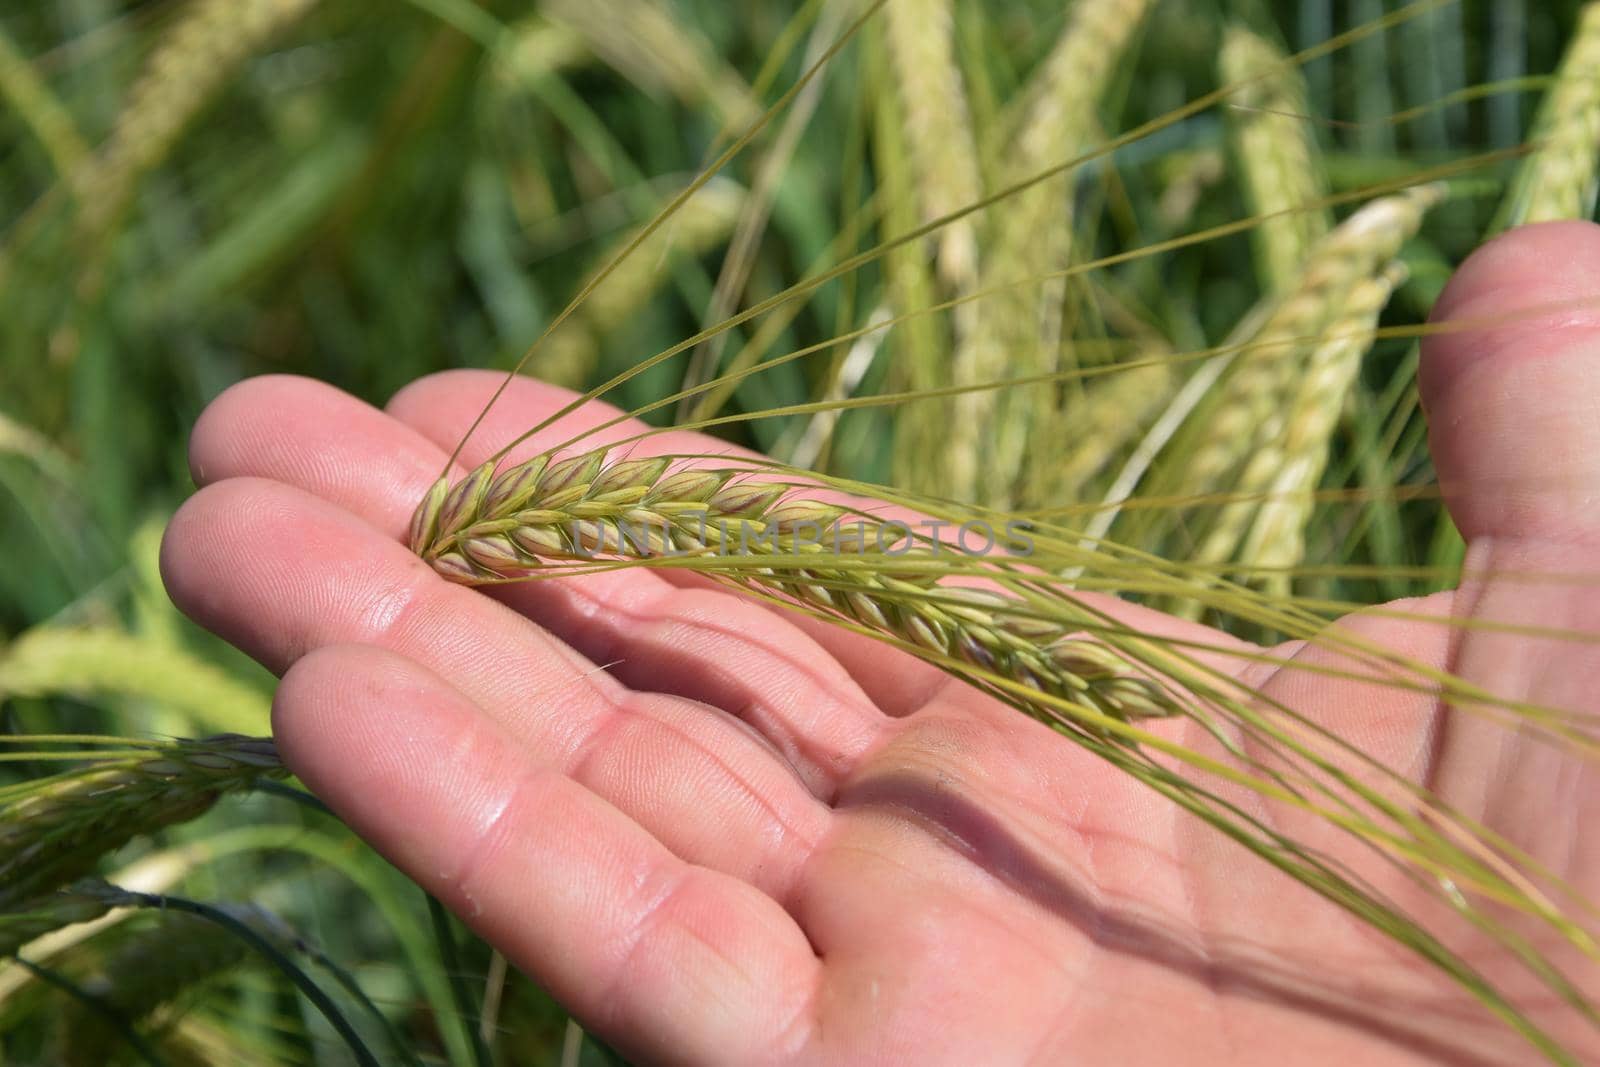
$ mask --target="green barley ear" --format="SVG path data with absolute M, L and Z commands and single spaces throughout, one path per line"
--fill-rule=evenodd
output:
M 886 36 L 899 96 L 903 139 L 909 151 L 922 222 L 930 222 L 977 202 L 982 194 L 978 147 L 973 132 L 962 74 L 955 57 L 952 0 L 890 0 L 884 10 Z M 966 293 L 975 286 L 979 255 L 974 221 L 965 217 L 942 227 L 934 236 L 938 277 L 951 293 Z
M 1241 506 L 1246 513 L 1253 509 L 1249 530 L 1236 556 L 1247 565 L 1279 572 L 1268 583 L 1278 594 L 1289 595 L 1287 572 L 1305 559 L 1306 530 L 1314 509 L 1314 494 L 1325 471 L 1337 423 L 1358 377 L 1362 360 L 1371 346 L 1378 319 L 1396 288 L 1404 282 L 1408 270 L 1397 261 L 1377 277 L 1357 285 L 1350 293 L 1339 321 L 1330 325 L 1326 337 L 1312 349 L 1297 388 L 1288 396 L 1289 404 L 1281 432 L 1267 431 L 1241 480 L 1246 487 L 1261 486 L 1259 501 Z
M 1600 154 L 1600 3 L 1585 4 L 1555 81 L 1542 101 L 1530 140 L 1535 150 L 1523 161 L 1493 229 L 1497 231 L 1527 223 L 1590 218 L 1594 213 L 1600 180 L 1597 176 L 1597 158 Z
M 95 763 L 81 769 L 0 789 L 0 908 L 11 908 L 92 872 L 101 858 L 139 836 L 200 816 L 223 794 L 244 790 L 262 779 L 286 775 L 270 739 L 222 735 L 215 737 L 156 746 L 138 755 Z
M 1060 369 L 1060 317 L 1066 284 L 1058 279 L 1042 286 L 1031 280 L 1065 268 L 1072 254 L 1072 189 L 1079 175 L 1072 169 L 1033 186 L 993 206 L 981 287 L 1008 287 L 979 303 L 973 331 L 957 345 L 952 371 L 954 385 L 968 387 Z M 1150 7 L 1149 0 L 1082 0 L 1072 6 L 1067 26 L 1027 94 L 1021 123 L 1007 153 L 1006 182 L 1016 182 L 1073 159 L 1097 141 L 1099 102 Z M 1050 392 L 1033 387 L 1001 390 L 981 389 L 954 397 L 943 458 L 943 493 L 956 499 L 1000 507 L 1011 505 L 1026 464 L 1030 436 L 1055 413 Z
M 1042 703 L 1020 705 L 1046 722 L 1059 722 L 1054 705 L 1067 700 L 1101 715 L 1124 720 L 1181 714 L 1182 708 L 1161 685 L 1143 675 L 1119 652 L 1072 635 L 1084 620 L 1038 620 L 1024 601 L 995 593 L 940 587 L 901 572 L 881 573 L 855 563 L 908 560 L 906 554 L 887 555 L 903 535 L 841 506 L 807 499 L 787 486 L 749 475 L 730 479 L 728 472 L 685 471 L 670 475 L 660 460 L 611 461 L 611 449 L 602 448 L 548 464 L 546 483 L 515 512 L 476 508 L 469 519 L 420 549 L 420 554 L 446 579 L 468 585 L 517 579 L 573 557 L 651 558 L 671 552 L 705 554 L 752 542 L 793 559 L 797 566 L 762 566 L 741 573 L 734 583 L 841 614 L 850 622 L 933 654 L 942 665 L 965 664 L 1000 677 L 1021 692 L 1039 692 Z
M 1252 232 L 1264 290 L 1281 291 L 1292 284 L 1309 252 L 1330 226 L 1328 210 L 1320 204 L 1328 194 L 1309 116 L 1304 79 L 1298 69 L 1286 63 L 1287 55 L 1266 39 L 1236 25 L 1226 31 L 1219 61 L 1223 84 L 1243 86 L 1231 97 L 1230 134 L 1248 206 L 1252 214 L 1265 216 Z
M 1427 185 L 1373 201 L 1360 209 L 1320 242 L 1303 265 L 1294 284 L 1243 339 L 1209 401 L 1190 422 L 1196 428 L 1171 451 L 1180 460 L 1167 474 L 1188 494 L 1260 494 L 1282 452 L 1258 458 L 1258 452 L 1283 436 L 1285 411 L 1302 384 L 1305 368 L 1318 346 L 1334 331 L 1358 340 L 1356 358 L 1367 349 L 1380 307 L 1371 307 L 1371 300 L 1352 301 L 1352 293 L 1387 297 L 1387 289 L 1371 287 L 1374 280 L 1385 276 L 1403 244 L 1415 234 L 1425 213 L 1445 197 L 1441 185 Z M 1213 564 L 1230 559 L 1246 529 L 1249 500 L 1224 508 L 1197 546 L 1184 552 L 1192 562 Z M 1345 397 L 1325 390 L 1313 402 L 1336 411 Z

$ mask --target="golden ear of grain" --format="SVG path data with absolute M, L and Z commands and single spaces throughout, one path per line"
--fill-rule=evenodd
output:
M 1076 157 L 1096 140 L 1098 104 L 1121 58 L 1150 7 L 1148 0 L 1080 0 L 1029 94 L 1022 123 L 1007 156 L 1006 183 L 1018 181 Z M 1035 387 L 970 392 L 954 398 L 941 468 L 945 473 L 944 495 L 1004 508 L 1013 502 L 1034 432 L 1056 412 L 1054 389 Z M 1059 370 L 1063 345 L 1061 315 L 1066 283 L 1058 280 L 1041 284 L 1022 284 L 986 298 L 978 306 L 975 327 L 958 344 L 951 378 L 956 386 L 970 386 Z M 1070 260 L 1073 228 L 1072 189 L 1078 175 L 1069 170 L 992 206 L 981 288 L 1026 281 L 1065 268 Z
M 746 203 L 746 190 L 730 179 L 716 177 L 694 193 L 665 224 L 657 229 L 626 257 L 568 320 L 543 341 L 530 364 L 530 371 L 543 380 L 575 388 L 588 386 L 598 361 L 602 336 L 629 320 L 671 277 L 670 267 L 681 258 L 701 255 L 724 241 L 735 226 Z M 609 264 L 635 240 L 635 232 L 627 234 L 597 259 L 598 264 Z
M 108 761 L 0 793 L 0 909 L 7 909 L 88 874 L 102 857 L 134 838 L 192 818 L 206 811 L 222 794 L 246 788 L 261 779 L 285 775 L 271 740 L 224 735 L 212 738 L 180 742 L 128 759 Z
M 946 670 L 962 664 L 1007 680 L 1019 690 L 1086 705 L 1103 715 L 1126 720 L 1180 714 L 1180 707 L 1163 686 L 1113 649 L 1079 635 L 1065 623 L 1042 620 L 1019 600 L 995 593 L 911 580 L 901 568 L 879 571 L 865 565 L 875 558 L 903 563 L 937 551 L 910 543 L 907 528 L 795 495 L 788 485 L 764 481 L 747 473 L 695 469 L 669 473 L 665 462 L 612 463 L 607 447 L 558 461 L 548 454 L 499 472 L 488 462 L 462 480 L 468 491 L 430 492 L 413 527 L 423 532 L 412 547 L 446 579 L 464 584 L 485 584 L 523 577 L 556 561 L 734 555 L 768 561 L 737 570 L 743 584 L 834 615 L 927 653 Z M 1033 709 L 1041 720 L 1059 722 L 1057 705 L 1044 702 Z M 527 469 L 537 473 L 530 490 Z M 452 509 L 451 498 L 469 502 Z
M 87 233 L 98 236 L 117 221 L 141 178 L 164 159 L 186 127 L 249 58 L 275 36 L 307 13 L 318 0 L 192 0 L 167 36 L 156 46 L 105 144 L 75 175 L 73 185 L 82 206 L 81 222 Z
M 1522 163 L 1496 227 L 1502 229 L 1526 223 L 1593 217 L 1597 191 L 1597 157 L 1600 153 L 1600 3 L 1585 4 L 1555 81 L 1544 98 L 1530 139 L 1535 149 Z
M 886 36 L 896 82 L 904 134 L 917 186 L 922 222 L 929 222 L 977 202 L 983 194 L 977 147 L 961 72 L 954 54 L 952 0 L 889 0 L 884 11 Z M 938 277 L 952 295 L 971 291 L 977 280 L 978 248 L 974 221 L 969 217 L 943 226 L 934 237 Z
M 1264 290 L 1277 293 L 1292 285 L 1313 245 L 1328 231 L 1330 220 L 1327 208 L 1319 205 L 1327 195 L 1302 77 L 1279 48 L 1244 27 L 1228 28 L 1218 62 L 1223 83 L 1244 85 L 1231 99 L 1230 132 L 1249 210 L 1265 217 L 1252 233 Z

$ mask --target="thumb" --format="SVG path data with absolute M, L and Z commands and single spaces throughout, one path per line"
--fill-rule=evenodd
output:
M 1481 538 L 1565 542 L 1600 540 L 1600 226 L 1575 221 L 1525 226 L 1488 243 L 1466 261 L 1439 300 L 1433 320 L 1460 328 L 1431 336 L 1423 346 L 1419 382 L 1441 488 L 1459 529 L 1469 542 Z

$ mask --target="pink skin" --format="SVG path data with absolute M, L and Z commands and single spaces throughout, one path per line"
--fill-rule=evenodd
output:
M 1530 1062 L 1528 1048 L 1433 971 L 1056 735 L 905 655 L 726 592 L 636 571 L 482 593 L 442 582 L 400 545 L 410 511 L 499 377 L 458 371 L 413 383 L 381 413 L 314 381 L 264 377 L 229 389 L 200 419 L 191 447 L 198 492 L 173 521 L 163 550 L 164 575 L 179 606 L 283 676 L 273 712 L 277 737 L 292 768 L 352 826 L 560 999 L 586 1025 L 641 1061 L 710 1063 L 1285 1063 Z M 1367 612 L 1340 625 L 1514 700 L 1592 710 L 1600 651 L 1586 643 L 1427 622 L 1451 614 L 1600 634 L 1600 600 L 1584 582 L 1600 532 L 1600 311 L 1592 309 L 1437 339 L 1426 348 L 1421 382 L 1443 486 L 1469 545 L 1469 588 L 1400 606 L 1412 620 Z M 1251 680 L 1518 841 L 1588 895 L 1600 899 L 1600 851 L 1583 848 L 1584 821 L 1600 816 L 1600 782 L 1588 764 L 1415 694 L 1239 660 Z M 1442 301 L 1442 315 L 1484 319 L 1598 291 L 1600 228 L 1562 223 L 1522 230 L 1487 246 L 1464 267 Z M 1517 977 L 1494 947 L 1465 935 L 1451 941 L 1546 1026 L 1592 1057 L 1596 1034 Z M 553 387 L 517 380 L 463 456 L 471 464 L 568 399 Z M 1254 814 L 1353 863 L 1396 900 L 1421 908 L 1416 892 L 1309 816 L 1245 798 Z M 1285 647 L 1274 654 L 1306 664 L 1339 665 L 1327 647 Z M 541 440 L 546 447 L 600 420 L 598 404 Z M 652 449 L 702 452 L 719 446 L 682 434 Z M 1228 646 L 1220 636 L 1165 619 L 1162 628 Z M 1593 997 L 1597 972 L 1567 961 Z

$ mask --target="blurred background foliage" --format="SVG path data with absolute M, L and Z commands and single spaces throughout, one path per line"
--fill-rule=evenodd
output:
M 511 368 L 594 270 L 799 77 L 816 48 L 848 25 L 850 4 L 703 0 L 64 0 L 9 4 L 0 17 L 0 728 L 11 734 L 98 733 L 149 738 L 266 730 L 271 678 L 175 615 L 154 563 L 162 525 L 189 491 L 186 436 L 203 406 L 231 383 L 261 373 L 310 374 L 378 404 L 414 378 L 446 367 Z M 909 226 L 884 115 L 894 92 L 881 26 L 873 22 L 842 52 L 811 97 L 803 95 L 539 350 L 528 372 L 584 388 Z M 118 855 L 115 865 L 175 863 L 152 884 L 268 908 L 355 975 L 423 1061 L 470 1062 L 476 1026 L 450 979 L 470 981 L 470 1015 L 492 1011 L 494 1055 L 507 1064 L 607 1055 L 590 1042 L 580 1054 L 560 1012 L 529 983 L 500 973 L 481 945 L 452 964 L 417 892 L 324 815 L 282 796 L 253 795 Z M 1306 65 L 1304 118 L 1334 197 L 1525 142 L 1542 89 L 1576 24 L 1578 3 L 1494 0 L 1445 4 Z M 1222 113 L 1211 108 L 1074 172 L 1073 256 L 1080 261 L 1250 217 Z M 1397 10 L 1384 0 L 1162 0 L 1114 72 L 1096 111 L 1101 131 L 1130 131 L 1215 88 L 1226 27 L 1242 25 L 1294 52 Z M 1272 285 L 1250 231 L 1095 271 L 1093 306 L 1119 309 L 1099 332 L 1191 351 L 1220 343 Z M 1072 12 L 1063 0 L 956 0 L 954 37 L 986 187 L 1006 172 L 1017 103 Z M 272 970 L 255 963 L 189 997 L 167 1050 L 173 1062 L 347 1062 L 332 1037 Z M 864 322 L 897 282 L 891 257 L 824 285 L 776 330 L 742 327 L 698 357 L 723 368 L 748 344 L 756 358 L 819 344 L 826 353 L 743 381 L 724 410 L 755 412 L 829 395 L 850 345 L 827 342 Z M 1384 321 L 1420 322 L 1451 270 L 1488 231 L 1517 164 L 1511 156 L 1463 174 L 1402 257 L 1410 271 Z M 799 416 L 741 423 L 732 439 L 859 477 L 892 482 L 907 452 L 892 410 L 845 414 L 819 453 Z M 1378 563 L 1390 572 L 1340 591 L 1354 599 L 1408 591 L 1399 568 L 1447 557 L 1450 542 L 1434 506 L 1387 510 L 1382 544 L 1342 523 L 1311 556 Z M 1361 402 L 1380 414 L 1387 478 L 1428 482 L 1403 340 L 1379 342 L 1362 375 Z M 46 1062 L 61 1049 L 65 994 L 0 974 L 0 1047 L 12 1062 Z M 141 919 L 122 923 L 59 955 L 61 969 L 88 981 L 161 929 Z M 672 393 L 693 370 L 688 352 L 628 382 L 608 399 L 629 408 Z M 751 226 L 750 257 L 730 303 L 716 295 L 731 239 Z M 853 390 L 903 388 L 888 360 L 871 360 Z M 7 782 L 50 770 L 27 760 L 0 764 Z

